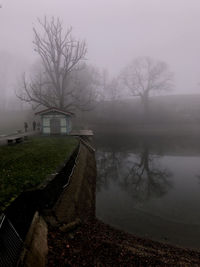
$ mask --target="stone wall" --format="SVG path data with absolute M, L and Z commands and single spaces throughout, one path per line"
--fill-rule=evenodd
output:
M 46 258 L 48 251 L 47 236 L 48 228 L 47 230 L 47 225 L 41 215 L 40 217 L 37 211 L 34 216 L 30 227 L 24 243 L 24 247 L 18 264 L 18 267 L 33 267 L 35 266 L 40 267 L 44 267 L 46 264 Z
M 84 144 L 80 144 L 79 154 L 78 154 L 74 169 L 68 184 L 64 189 L 60 197 L 54 206 L 53 211 L 59 223 L 69 223 L 78 219 L 83 220 L 88 218 L 88 216 L 95 216 L 95 198 L 96 176 L 96 166 L 95 155 L 93 151 Z
M 65 185 L 62 192 L 54 204 L 50 209 L 40 210 L 41 216 L 37 211 L 35 214 L 28 232 L 20 259 L 19 266 L 28 267 L 44 267 L 46 263 L 46 258 L 48 251 L 47 239 L 48 225 L 49 223 L 55 227 L 59 227 L 72 224 L 73 226 L 73 222 L 79 222 L 95 216 L 95 201 L 96 179 L 96 167 L 95 154 L 91 147 L 85 144 L 80 143 L 79 149 L 74 166 L 69 177 L 67 185 Z M 54 198 L 53 193 L 51 198 Z

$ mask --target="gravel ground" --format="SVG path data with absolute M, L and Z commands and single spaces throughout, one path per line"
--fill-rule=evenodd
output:
M 47 266 L 52 267 L 54 266 L 58 267 L 67 266 L 95 266 L 102 267 L 107 266 L 125 266 L 123 267 L 132 266 L 200 266 L 200 252 L 194 250 L 184 249 L 173 246 L 136 237 L 132 235 L 119 230 L 117 230 L 107 225 L 96 219 L 90 220 L 80 224 L 76 229 L 66 232 L 68 231 L 63 232 L 58 228 L 49 227 L 48 243 L 49 247 L 48 262 Z

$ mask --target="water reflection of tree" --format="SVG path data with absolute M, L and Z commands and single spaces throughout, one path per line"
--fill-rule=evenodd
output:
M 160 197 L 167 193 L 171 186 L 170 178 L 171 174 L 168 170 L 163 168 L 159 166 L 159 160 L 158 156 L 150 154 L 149 149 L 147 145 L 145 145 L 140 155 L 131 163 L 133 165 L 129 168 L 127 168 L 127 174 L 120 181 L 120 186 L 125 190 L 130 193 L 132 197 L 139 201 L 148 200 L 153 197 Z
M 136 155 L 131 153 L 126 152 L 107 152 L 103 151 L 99 152 L 97 159 L 98 169 L 98 173 L 97 188 L 98 192 L 101 188 L 101 187 L 108 188 L 111 181 L 116 183 L 136 200 L 140 202 L 148 200 L 153 197 L 160 197 L 167 193 L 171 186 L 170 178 L 171 174 L 168 170 L 159 166 L 159 160 L 158 156 L 151 154 L 149 148 L 147 144 L 145 144 L 142 149 L 141 153 Z
M 123 163 L 124 153 L 120 152 L 117 152 L 113 150 L 109 151 L 110 152 L 101 150 L 97 152 L 97 162 L 98 170 L 97 187 L 97 191 L 100 191 L 101 188 L 108 189 L 111 181 L 118 181 L 120 177 L 120 167 Z

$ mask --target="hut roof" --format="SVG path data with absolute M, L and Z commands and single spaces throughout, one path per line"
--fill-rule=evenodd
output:
M 35 113 L 35 115 L 40 115 L 51 112 L 57 112 L 65 115 L 72 116 L 74 115 L 74 113 L 60 109 L 56 107 L 50 107 L 52 108 L 48 108 Z

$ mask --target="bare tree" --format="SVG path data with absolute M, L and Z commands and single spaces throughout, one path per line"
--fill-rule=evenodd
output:
M 41 105 L 46 107 L 50 107 L 54 106 L 62 109 L 69 110 L 80 107 L 80 101 L 80 97 L 77 94 L 78 89 L 76 87 L 73 79 L 75 75 L 75 72 L 79 71 L 87 51 L 85 42 L 75 40 L 72 36 L 72 28 L 68 28 L 66 32 L 64 31 L 62 23 L 59 18 L 55 20 L 54 16 L 49 22 L 45 16 L 44 21 L 38 20 L 39 26 L 41 27 L 42 33 L 40 33 L 39 29 L 33 28 L 34 35 L 34 39 L 33 43 L 35 52 L 39 55 L 41 62 L 40 70 L 36 73 L 32 74 L 28 79 L 24 73 L 22 80 L 22 91 L 17 95 L 20 99 L 26 102 L 33 103 L 37 107 Z M 91 96 L 91 94 L 85 102 L 87 106 Z M 82 108 L 84 106 L 83 100 L 81 106 Z M 85 92 L 86 96 L 87 92 Z
M 4 51 L 0 51 L 0 110 L 4 110 L 8 107 L 9 103 L 13 96 L 13 88 L 16 81 L 16 77 L 21 67 L 16 56 L 14 56 L 8 52 Z
M 90 110 L 94 108 L 96 102 L 94 100 L 98 101 L 101 97 L 100 91 L 101 83 L 101 78 L 98 69 L 93 66 L 84 64 L 78 71 L 73 71 L 72 73 L 71 86 L 73 89 L 73 98 L 75 101 L 75 106 L 81 110 L 86 111 Z
M 0 53 L 0 110 L 4 110 L 5 109 L 6 97 L 6 92 L 8 81 L 8 63 L 6 58 L 6 54 L 4 57 L 3 53 Z
M 114 78 L 107 83 L 106 92 L 107 96 L 109 100 L 114 102 L 115 101 L 120 99 L 120 92 L 119 88 L 118 79 Z
M 160 61 L 156 61 L 150 58 L 146 57 L 141 57 L 132 61 L 132 63 L 126 67 L 123 71 L 121 75 L 122 82 L 126 86 L 133 96 L 140 97 L 142 105 L 143 105 L 144 111 L 145 116 L 147 116 L 149 112 L 149 100 L 150 94 L 159 92 L 161 91 L 170 89 L 172 86 L 173 74 L 169 71 L 168 66 L 165 62 Z

